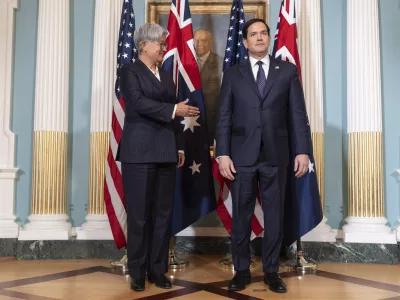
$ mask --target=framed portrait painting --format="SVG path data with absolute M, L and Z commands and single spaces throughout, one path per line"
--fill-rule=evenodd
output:
M 230 21 L 230 17 L 232 2 L 224 2 L 220 1 L 216 2 L 200 2 L 194 1 L 190 3 L 190 8 L 192 20 L 193 31 L 200 29 L 205 29 L 212 33 L 212 51 L 222 57 L 224 57 L 227 37 Z M 171 1 L 149 1 L 147 4 L 147 18 L 146 22 L 159 24 L 165 28 L 168 28 L 168 21 L 171 4 Z M 269 22 L 266 19 L 266 7 L 267 3 L 263 1 L 256 2 L 244 1 L 243 5 L 246 21 L 253 18 L 259 18 Z

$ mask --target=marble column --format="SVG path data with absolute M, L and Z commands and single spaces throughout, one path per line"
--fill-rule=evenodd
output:
M 348 216 L 343 227 L 344 242 L 367 243 L 397 243 L 395 234 L 388 225 L 385 216 L 384 189 L 383 157 L 382 144 L 382 113 L 379 23 L 378 0 L 347 0 L 347 113 L 348 135 Z
M 322 57 L 321 17 L 321 7 L 320 0 L 296 0 L 298 43 L 302 74 L 302 80 L 306 103 L 311 129 L 314 154 L 317 176 L 321 199 L 321 203 L 323 210 L 325 205 L 324 198 L 324 143 L 323 84 Z M 302 237 L 302 241 L 317 241 L 336 242 L 336 234 L 327 223 L 327 219 L 324 215 L 322 222 L 313 230 Z
M 0 146 L 0 234 L 0 238 L 16 238 L 18 235 L 19 227 L 16 221 L 16 217 L 14 213 L 15 199 L 15 185 L 18 174 L 18 170 L 15 166 L 15 161 L 14 157 L 15 151 L 15 137 L 10 128 L 11 122 L 12 107 L 11 103 L 12 99 L 11 95 L 13 71 L 14 38 L 15 22 L 15 11 L 18 7 L 18 0 L 0 0 Z
M 91 111 L 90 157 L 88 213 L 86 220 L 81 229 L 77 230 L 77 239 L 113 240 L 113 237 L 106 212 L 104 202 L 104 184 L 106 161 L 109 148 L 109 144 L 111 126 L 112 104 L 116 96 L 114 90 L 116 77 L 117 51 L 117 47 L 122 4 L 121 0 L 96 0 L 94 38 L 93 53 L 92 86 Z
M 71 225 L 68 221 L 66 195 L 68 116 L 69 92 L 69 56 L 70 46 L 69 41 L 70 13 L 69 0 L 39 0 L 38 27 L 35 93 L 34 130 L 32 177 L 31 213 L 28 219 L 29 221 L 20 232 L 19 240 L 67 240 L 71 234 Z

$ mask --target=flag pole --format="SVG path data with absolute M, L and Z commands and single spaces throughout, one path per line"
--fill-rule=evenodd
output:
M 282 266 L 286 268 L 289 271 L 294 271 L 300 276 L 308 274 L 315 274 L 317 270 L 318 265 L 315 263 L 308 262 L 305 258 L 301 243 L 301 238 L 299 238 L 296 242 L 296 257 L 288 262 L 283 263 Z
M 297 248 L 296 252 L 297 254 L 295 268 L 298 275 L 312 274 L 316 273 L 317 268 L 317 264 L 313 263 L 309 263 L 304 257 L 303 251 L 301 243 L 301 238 L 300 238 L 296 241 L 297 243 Z
M 277 30 L 275 37 L 274 47 L 271 55 L 276 58 L 280 57 L 283 60 L 292 62 L 296 67 L 298 71 L 300 84 L 303 85 L 301 76 L 302 76 L 300 64 L 300 59 L 297 46 L 297 41 L 298 35 L 297 28 L 296 5 L 294 0 L 291 6 L 292 9 L 289 13 L 285 11 L 285 8 L 290 6 L 290 1 L 286 0 L 281 1 Z M 301 237 L 300 235 L 296 241 L 296 255 L 295 262 L 286 264 L 287 268 L 294 270 L 300 275 L 316 273 L 317 265 L 318 264 L 309 262 L 305 259 L 301 242 Z M 318 187 L 318 179 L 310 177 L 310 180 L 315 180 Z M 284 54 L 285 51 L 290 52 L 291 60 L 287 54 Z M 299 202 L 303 201 L 301 196 L 295 201 Z M 289 206 L 285 204 L 285 209 L 291 206 L 289 201 Z M 313 149 L 312 140 L 311 142 L 311 149 Z M 312 156 L 312 151 L 311 151 L 311 156 L 309 155 L 310 160 Z M 312 201 L 314 199 L 312 195 L 311 197 Z M 316 227 L 319 222 L 313 226 Z M 318 203 L 321 204 L 319 199 Z
M 189 261 L 183 260 L 177 257 L 175 252 L 176 238 L 174 235 L 170 240 L 169 247 L 169 253 L 168 264 L 168 268 L 174 270 L 179 270 L 184 269 L 189 266 Z
M 218 261 L 219 268 L 220 267 L 226 270 L 234 270 L 234 267 L 232 257 L 231 241 L 231 237 L 229 237 L 229 248 L 228 252 L 224 257 Z M 253 263 L 252 261 L 251 263 Z
M 112 271 L 119 273 L 125 274 L 128 273 L 128 269 L 127 260 L 128 262 L 127 255 L 127 250 L 125 246 L 125 253 L 123 257 L 120 260 L 112 261 L 110 264 Z
M 122 177 L 121 170 L 118 165 L 110 142 L 109 149 L 109 155 L 106 161 L 107 166 L 105 174 L 104 189 L 104 201 L 112 232 L 118 249 L 123 248 L 119 245 L 126 245 L 127 235 L 124 231 L 127 227 L 126 209 L 124 203 Z M 121 10 L 121 16 L 118 34 L 117 74 L 123 65 L 133 63 L 138 57 L 138 52 L 134 43 L 135 21 L 135 15 L 132 0 L 127 0 L 122 3 Z M 115 94 L 116 98 L 112 106 L 112 114 L 110 140 L 115 140 L 118 145 L 121 138 L 121 133 L 114 128 L 123 128 L 123 122 L 120 124 L 116 114 L 116 109 L 121 112 L 121 119 L 124 119 L 125 115 L 123 102 L 123 98 L 120 92 L 120 82 L 118 74 L 115 83 Z M 124 256 L 119 260 L 110 262 L 111 271 L 119 273 L 126 274 L 128 271 L 127 247 L 125 246 Z M 121 211 L 125 217 L 120 221 L 116 216 L 115 211 Z M 132 45 L 129 50 L 122 50 L 127 45 Z M 114 193 L 110 193 L 110 190 L 114 190 Z M 127 56 L 121 54 L 123 51 Z M 110 181 L 112 186 L 108 186 Z
M 189 266 L 189 262 L 181 259 L 176 256 L 175 247 L 176 242 L 176 239 L 177 238 L 173 237 L 170 239 L 169 248 L 168 269 L 177 270 L 184 269 Z M 119 273 L 124 274 L 128 273 L 127 256 L 127 250 L 125 246 L 125 253 L 123 257 L 119 260 L 113 261 L 110 264 L 112 271 Z
M 312 274 L 316 272 L 317 266 L 316 264 L 307 262 L 307 261 L 304 257 L 301 241 L 301 237 L 300 236 L 296 242 L 297 246 L 296 253 L 296 264 L 295 266 L 297 274 L 302 275 L 308 274 Z M 298 38 L 297 29 L 296 31 L 296 39 Z M 296 22 L 297 24 L 297 19 Z

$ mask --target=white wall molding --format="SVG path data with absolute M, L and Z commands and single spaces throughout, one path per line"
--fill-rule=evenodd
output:
M 331 229 L 331 228 L 327 223 L 327 219 L 324 215 L 323 219 L 320 224 L 311 231 L 305 235 L 301 237 L 301 241 L 304 242 L 336 242 L 337 236 L 337 232 Z
M 77 227 L 76 230 L 77 240 L 114 240 L 112 233 L 107 215 L 98 215 L 90 214 L 86 216 L 86 223 L 83 224 L 82 227 Z
M 347 224 L 343 226 L 343 231 L 344 241 L 347 243 L 374 243 L 393 244 L 397 244 L 397 241 L 395 231 L 393 230 L 387 225 L 388 223 L 387 219 L 383 217 L 347 217 L 345 221 Z
M 18 239 L 21 240 L 67 240 L 71 237 L 72 225 L 68 221 L 69 217 L 63 214 L 49 215 L 39 215 L 31 214 L 28 218 L 29 221 L 20 232 Z
M 18 169 L 14 167 L 15 159 L 15 136 L 9 127 L 11 126 L 12 102 L 11 94 L 12 86 L 14 54 L 15 18 L 15 10 L 18 9 L 18 0 L 0 0 L 0 146 L 0 226 L 0 238 L 17 238 L 19 227 L 15 220 L 14 210 L 15 196 L 15 186 L 18 174 Z

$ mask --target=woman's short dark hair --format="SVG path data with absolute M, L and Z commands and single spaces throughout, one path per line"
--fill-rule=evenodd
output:
M 266 26 L 268 34 L 269 37 L 270 35 L 270 29 L 266 22 L 264 20 L 255 18 L 247 21 L 244 26 L 242 32 L 243 30 L 243 38 L 246 39 L 247 39 L 248 29 L 252 24 L 260 22 L 264 24 Z

